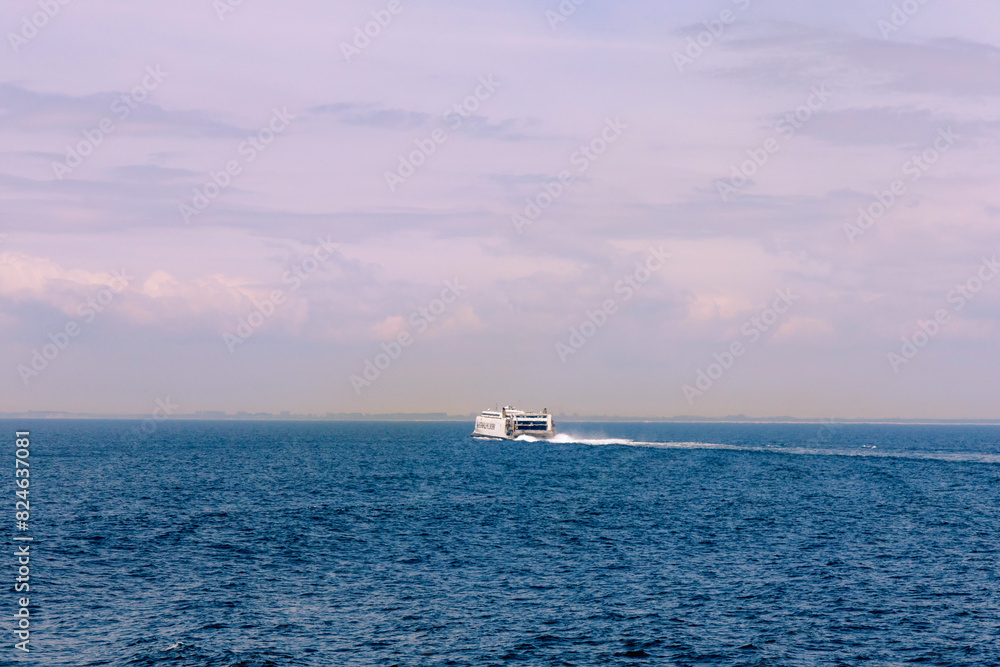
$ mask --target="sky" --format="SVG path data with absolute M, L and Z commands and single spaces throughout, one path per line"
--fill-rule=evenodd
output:
M 1000 418 L 997 375 L 1000 364 L 1000 234 L 1000 6 L 990 1 L 846 0 L 836 3 L 741 0 L 608 3 L 596 0 L 276 2 L 213 0 L 142 3 L 9 0 L 0 13 L 0 373 L 0 413 L 39 410 L 147 415 L 156 410 L 297 413 L 475 412 L 504 403 L 569 415 L 844 418 Z

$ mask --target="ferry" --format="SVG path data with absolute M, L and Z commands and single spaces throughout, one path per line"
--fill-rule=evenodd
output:
M 473 436 L 482 436 L 503 439 L 513 439 L 525 435 L 541 438 L 549 438 L 555 435 L 556 425 L 546 408 L 539 412 L 532 412 L 520 410 L 510 406 L 506 406 L 500 409 L 485 410 L 477 417 Z

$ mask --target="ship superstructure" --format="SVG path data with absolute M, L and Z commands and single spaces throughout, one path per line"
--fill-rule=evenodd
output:
M 472 435 L 508 439 L 512 439 L 522 435 L 544 438 L 552 437 L 555 433 L 555 423 L 546 408 L 539 412 L 533 412 L 520 410 L 510 406 L 506 406 L 502 408 L 484 411 L 476 418 L 475 429 Z

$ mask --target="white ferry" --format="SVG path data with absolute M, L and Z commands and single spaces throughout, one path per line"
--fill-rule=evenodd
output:
M 506 406 L 498 410 L 485 410 L 477 417 L 473 436 L 482 436 L 506 439 L 513 439 L 522 435 L 527 435 L 540 438 L 548 438 L 555 435 L 555 423 L 546 408 L 539 412 L 529 412 L 516 409 L 510 406 Z

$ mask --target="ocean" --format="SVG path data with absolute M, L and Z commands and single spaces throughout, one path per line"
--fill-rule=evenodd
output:
M 603 665 L 1000 665 L 1000 426 L 562 423 L 557 442 L 502 442 L 470 438 L 472 423 L 422 423 L 167 421 L 154 424 L 124 421 L 4 420 L 12 443 L 6 468 L 10 529 L 1 603 L 9 620 L 18 609 L 14 536 L 31 534 L 30 653 L 18 650 L 11 620 L 0 665 L 153 667 Z M 20 534 L 14 527 L 14 430 L 30 430 L 30 527 Z

